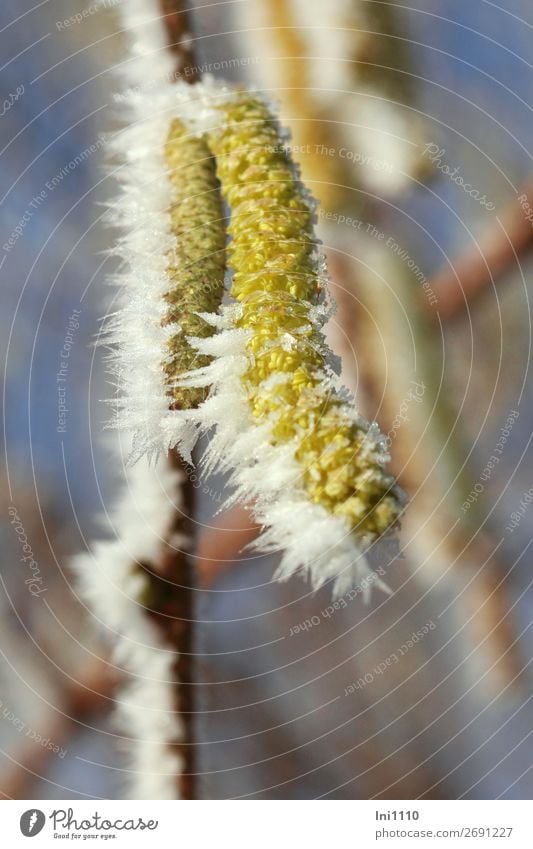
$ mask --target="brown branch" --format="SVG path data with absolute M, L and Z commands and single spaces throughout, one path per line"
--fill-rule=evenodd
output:
M 521 658 L 513 632 L 510 602 L 505 581 L 507 566 L 495 553 L 497 549 L 487 532 L 480 531 L 479 525 L 454 524 L 455 514 L 448 515 L 444 505 L 428 519 L 427 504 L 441 501 L 442 487 L 430 473 L 434 458 L 430 443 L 419 440 L 420 427 L 425 427 L 426 419 L 422 416 L 423 423 L 411 421 L 410 426 L 398 429 L 392 452 L 392 469 L 406 493 L 419 493 L 410 505 L 404 521 L 407 526 L 406 541 L 419 525 L 426 524 L 423 536 L 410 552 L 407 544 L 407 557 L 412 557 L 414 566 L 423 562 L 428 555 L 436 563 L 451 563 L 458 573 L 469 572 L 457 609 L 465 622 L 465 635 L 476 648 L 476 657 L 484 655 L 490 660 L 487 684 L 497 691 L 511 685 L 516 688 L 522 683 Z M 386 362 L 397 360 L 402 347 L 400 331 L 387 317 L 387 305 L 378 292 L 375 302 L 369 299 L 370 286 L 366 291 L 357 280 L 357 269 L 342 256 L 331 251 L 327 261 L 336 280 L 333 291 L 339 296 L 335 319 L 354 343 L 359 355 L 358 388 L 362 387 L 368 403 L 367 412 L 372 419 L 379 410 L 390 422 L 396 413 L 400 397 L 395 390 L 395 371 L 389 376 L 376 366 L 376 356 L 386 338 Z M 430 319 L 419 304 L 418 316 L 411 316 L 417 351 L 423 350 L 427 370 L 431 357 L 431 332 Z M 439 429 L 448 435 L 446 400 L 442 392 L 430 418 L 431 429 L 438 439 Z M 370 314 L 376 303 L 381 304 L 380 328 L 375 328 L 365 316 L 365 310 L 358 308 L 359 298 L 344 296 L 353 287 L 358 289 L 362 304 L 367 306 Z M 396 281 L 395 294 L 407 307 L 406 290 L 400 279 Z M 453 498 L 457 504 L 462 500 L 461 493 L 464 488 L 456 477 Z M 430 370 L 424 377 L 430 392 L 435 382 Z M 453 452 L 453 443 L 461 438 L 456 432 L 447 452 Z M 462 456 L 463 450 L 460 443 L 455 450 Z M 465 467 L 467 478 L 476 476 Z
M 176 667 L 178 682 L 177 702 L 176 706 L 184 726 L 184 745 L 178 744 L 185 766 L 181 780 L 181 799 L 196 799 L 195 785 L 194 714 L 194 664 L 193 660 L 194 640 L 193 628 L 194 622 L 194 567 L 191 556 L 185 552 L 177 552 L 171 549 L 163 556 L 161 564 L 163 576 L 173 577 L 179 583 L 175 586 L 171 601 L 171 607 L 165 612 L 173 618 L 164 620 L 169 640 L 175 647 L 178 653 Z M 184 511 L 176 514 L 171 536 L 182 535 L 194 546 L 194 529 L 195 491 L 191 481 L 188 468 L 176 450 L 169 452 L 169 460 L 172 467 L 182 472 L 183 480 L 180 486 Z
M 146 612 L 158 629 L 163 642 L 176 652 L 175 672 L 175 709 L 181 720 L 184 730 L 183 739 L 174 741 L 171 746 L 180 756 L 184 764 L 183 772 L 179 777 L 179 798 L 189 800 L 195 798 L 194 703 L 193 625 L 194 621 L 194 567 L 190 553 L 175 545 L 175 539 L 186 539 L 190 548 L 194 548 L 194 489 L 189 477 L 187 465 L 175 449 L 168 454 L 170 466 L 181 473 L 177 498 L 182 501 L 182 509 L 176 511 L 160 555 L 156 561 L 138 564 L 149 578 L 149 588 L 143 600 Z
M 179 550 L 171 543 L 178 535 L 189 540 L 192 547 L 194 539 L 194 522 L 195 494 L 187 465 L 175 449 L 168 454 L 171 467 L 180 471 L 182 480 L 179 484 L 183 506 L 182 512 L 176 511 L 167 542 L 157 564 L 142 564 L 146 571 L 151 577 L 151 592 L 152 596 L 149 614 L 158 626 L 164 642 L 176 650 L 176 695 L 175 708 L 182 721 L 184 732 L 183 739 L 172 744 L 173 748 L 179 753 L 184 764 L 183 772 L 179 779 L 180 799 L 191 800 L 196 798 L 194 732 L 194 665 L 193 660 L 194 638 L 193 632 L 194 614 L 194 567 L 190 553 Z M 190 84 L 199 78 L 198 66 L 194 56 L 188 14 L 181 0 L 160 0 L 160 8 L 167 33 L 168 45 L 176 60 L 175 73 L 176 79 L 183 78 Z
M 533 225 L 526 216 L 526 212 L 518 200 L 514 200 L 495 223 L 482 235 L 478 245 L 469 249 L 453 263 L 443 268 L 429 283 L 438 301 L 438 313 L 441 319 L 451 319 L 459 315 L 481 296 L 487 292 L 492 285 L 516 264 L 519 264 L 519 258 L 533 248 Z M 533 207 L 533 180 L 523 188 L 519 196 L 527 198 L 527 203 Z M 429 310 L 434 316 L 436 307 L 430 305 Z M 424 302 L 428 307 L 428 299 L 424 296 Z
M 176 59 L 176 78 L 184 77 L 186 81 L 191 83 L 198 79 L 200 74 L 192 45 L 192 38 L 188 12 L 183 7 L 181 0 L 159 0 L 162 15 L 167 32 L 168 45 Z

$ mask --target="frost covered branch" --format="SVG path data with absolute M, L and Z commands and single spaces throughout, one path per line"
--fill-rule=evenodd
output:
M 174 798 L 177 777 L 182 798 L 194 796 L 191 740 L 192 570 L 188 554 L 193 545 L 183 515 L 191 515 L 179 492 L 191 492 L 180 455 L 189 462 L 200 434 L 213 433 L 204 461 L 207 469 L 230 470 L 233 492 L 226 503 L 246 502 L 261 532 L 253 544 L 262 550 L 283 552 L 277 578 L 303 573 L 315 588 L 329 581 L 336 596 L 355 585 L 370 587 L 367 551 L 397 526 L 402 507 L 401 496 L 386 468 L 389 459 L 379 427 L 364 420 L 338 379 L 322 328 L 331 314 L 326 267 L 315 234 L 315 202 L 303 186 L 271 106 L 261 97 L 208 79 L 188 85 L 178 79 L 186 61 L 193 61 L 186 26 L 173 3 L 162 3 L 167 28 L 162 23 L 155 0 L 126 0 L 123 9 L 127 28 L 135 34 L 131 61 L 126 63 L 130 88 L 124 101 L 129 122 L 112 143 L 119 160 L 120 197 L 110 204 L 109 219 L 122 230 L 115 251 L 122 263 L 114 280 L 120 287 L 117 307 L 103 329 L 117 390 L 115 422 L 131 440 L 134 465 L 127 477 L 129 488 L 112 519 L 118 538 L 98 545 L 77 564 L 84 591 L 106 628 L 115 633 L 116 661 L 132 679 L 120 700 L 121 725 L 132 736 L 132 794 L 139 798 Z M 231 281 L 229 303 L 223 303 L 225 271 Z M 188 51 L 176 67 L 176 48 Z

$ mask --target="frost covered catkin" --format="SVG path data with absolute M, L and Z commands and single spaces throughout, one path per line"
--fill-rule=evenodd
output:
M 365 427 L 354 419 L 343 398 L 333 391 L 324 358 L 324 341 L 313 320 L 313 310 L 320 296 L 321 281 L 313 232 L 313 210 L 281 145 L 277 127 L 266 106 L 255 96 L 242 94 L 224 108 L 224 127 L 211 134 L 210 142 L 218 162 L 218 171 L 223 193 L 231 210 L 229 262 L 234 271 L 232 294 L 243 306 L 236 326 L 250 331 L 247 348 L 251 363 L 244 376 L 250 406 L 255 420 L 272 422 L 272 442 L 279 444 L 294 440 L 296 458 L 301 468 L 302 480 L 311 500 L 336 515 L 347 519 L 351 528 L 371 541 L 386 532 L 398 518 L 398 503 L 391 477 L 384 473 L 376 448 Z
M 116 402 L 118 425 L 133 435 L 133 458 L 163 452 L 185 439 L 191 445 L 193 428 L 186 416 L 186 410 L 197 405 L 205 396 L 205 390 L 197 388 L 185 389 L 177 387 L 178 379 L 192 368 L 205 365 L 208 361 L 189 346 L 188 336 L 205 337 L 213 330 L 197 313 L 216 312 L 222 298 L 225 266 L 225 221 L 213 156 L 204 139 L 188 130 L 180 118 L 181 105 L 174 86 L 168 84 L 156 93 L 134 92 L 130 97 L 136 121 L 117 135 L 114 145 L 124 164 L 119 173 L 122 190 L 118 199 L 110 204 L 110 219 L 123 230 L 115 251 L 123 262 L 117 281 L 121 285 L 119 309 L 106 320 L 104 340 L 113 347 L 111 370 L 116 377 L 120 393 Z
M 191 136 L 181 120 L 175 119 L 171 125 L 165 149 L 169 178 L 172 184 L 171 227 L 175 240 L 169 255 L 168 274 L 171 286 L 165 296 L 169 307 L 163 323 L 179 328 L 168 341 L 169 357 L 163 365 L 171 395 L 178 410 L 196 406 L 203 399 L 205 392 L 198 388 L 180 388 L 175 380 L 192 368 L 208 364 L 207 357 L 199 356 L 186 339 L 191 336 L 202 337 L 212 334 L 213 329 L 198 313 L 216 311 L 221 301 L 224 287 L 225 255 L 225 230 L 222 203 L 216 177 L 214 160 L 204 138 Z

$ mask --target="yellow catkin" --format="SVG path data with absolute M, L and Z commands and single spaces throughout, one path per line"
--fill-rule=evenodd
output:
M 346 402 L 333 391 L 324 359 L 324 341 L 311 314 L 320 297 L 320 273 L 317 266 L 312 207 L 300 183 L 295 179 L 293 166 L 282 144 L 277 124 L 263 102 L 252 94 L 240 92 L 222 106 L 221 125 L 209 135 L 210 146 L 216 156 L 221 189 L 231 211 L 228 263 L 234 272 L 232 294 L 243 307 L 237 324 L 251 333 L 247 345 L 251 364 L 244 378 L 251 411 L 258 422 L 271 421 L 273 444 L 295 443 L 294 455 L 302 471 L 302 481 L 310 500 L 347 521 L 354 532 L 368 540 L 376 539 L 395 524 L 401 507 L 392 478 L 386 474 L 377 459 L 375 448 L 363 425 L 355 423 Z
M 197 406 L 205 397 L 205 389 L 176 387 L 175 382 L 190 369 L 206 365 L 209 361 L 207 357 L 199 355 L 187 341 L 187 337 L 207 337 L 213 330 L 197 313 L 202 312 L 215 312 L 219 306 L 223 295 L 225 263 L 225 225 L 223 207 L 213 156 L 204 138 L 191 135 L 182 122 L 177 119 L 172 122 L 165 147 L 165 157 L 172 186 L 171 227 L 175 241 L 170 251 L 168 272 L 172 285 L 165 297 L 169 306 L 164 324 L 178 323 L 180 330 L 169 340 L 169 356 L 164 366 L 169 392 L 175 408 L 186 409 Z

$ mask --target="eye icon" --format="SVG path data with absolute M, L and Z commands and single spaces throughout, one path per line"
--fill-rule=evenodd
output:
M 27 837 L 33 837 L 40 833 L 45 824 L 46 818 L 44 813 L 37 809 L 30 809 L 23 813 L 20 819 L 20 829 L 23 835 Z

